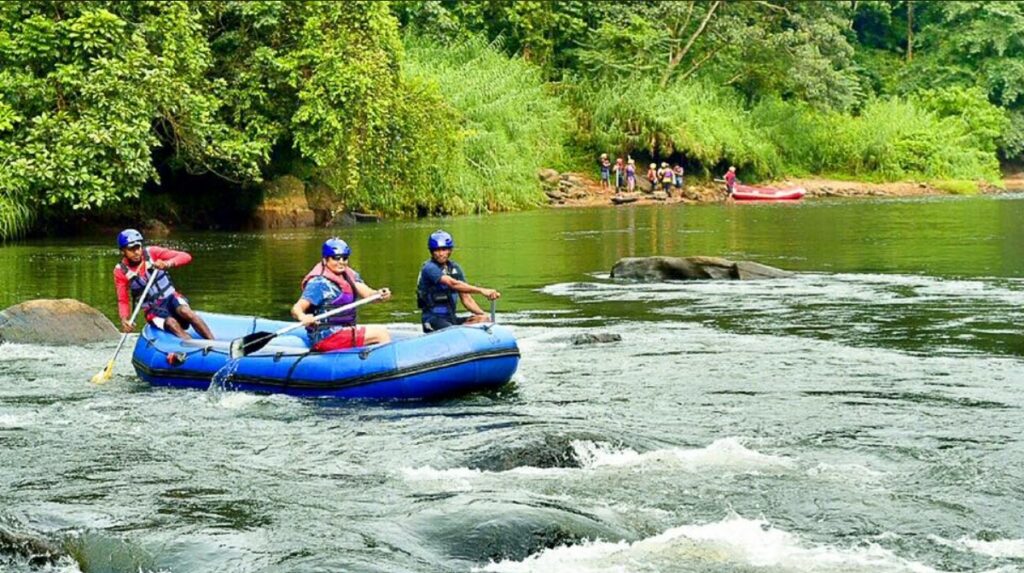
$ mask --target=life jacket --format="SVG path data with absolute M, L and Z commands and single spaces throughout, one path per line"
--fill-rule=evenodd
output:
M 176 291 L 170 279 L 169 274 L 162 270 L 150 267 L 149 272 L 155 272 L 155 280 L 146 295 L 143 306 L 148 308 L 158 301 L 169 296 L 174 295 Z M 127 278 L 133 302 L 137 301 L 144 291 L 149 278 L 148 274 L 142 274 L 133 270 L 122 260 L 117 264 Z M 143 249 L 143 260 L 135 269 L 145 271 L 146 264 L 152 261 L 148 247 Z
M 674 179 L 674 175 L 673 171 L 669 168 L 665 168 L 662 172 L 662 181 L 665 183 L 671 183 Z
M 456 312 L 456 293 L 447 286 L 440 283 L 429 285 L 425 285 L 422 279 L 422 269 L 417 281 L 417 306 L 422 311 L 436 315 L 449 315 L 454 316 Z M 452 276 L 454 267 L 449 260 L 442 268 L 443 274 Z M 430 264 L 439 264 L 431 259 L 424 263 L 423 269 Z
M 313 309 L 312 314 L 318 315 L 354 302 L 358 297 L 355 287 L 356 275 L 351 268 L 346 267 L 340 276 L 333 272 L 320 262 L 312 268 L 301 281 L 301 288 L 305 289 L 309 281 L 317 277 L 323 277 L 339 289 L 333 299 L 325 301 Z M 356 324 L 357 312 L 356 308 L 349 310 L 321 320 L 315 326 L 306 329 L 312 332 L 318 330 L 340 326 L 352 326 Z

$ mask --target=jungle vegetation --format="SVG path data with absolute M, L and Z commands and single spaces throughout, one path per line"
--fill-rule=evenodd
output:
M 1024 4 L 1008 1 L 839 0 L 823 2 L 705 0 L 636 2 L 453 0 L 303 2 L 218 0 L 205 2 L 29 0 L 0 3 L 0 238 L 18 236 L 56 220 L 82 214 L 137 214 L 141 198 L 161 195 L 157 210 L 215 188 L 214 196 L 243 195 L 261 182 L 287 173 L 327 190 L 348 208 L 398 215 L 481 212 L 537 206 L 543 198 L 536 175 L 541 168 L 592 169 L 598 152 L 684 163 L 690 173 L 715 175 L 734 163 L 748 179 L 811 175 L 880 180 L 920 179 L 999 182 L 1000 162 L 1019 161 L 1024 153 Z

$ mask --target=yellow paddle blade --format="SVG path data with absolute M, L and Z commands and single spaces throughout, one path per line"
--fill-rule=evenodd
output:
M 106 382 L 111 378 L 114 366 L 114 360 L 110 360 L 104 369 L 96 374 L 91 378 L 91 382 L 95 384 L 102 384 Z

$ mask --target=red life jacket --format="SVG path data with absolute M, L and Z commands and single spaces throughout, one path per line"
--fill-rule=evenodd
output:
M 340 293 L 333 299 L 325 302 L 311 310 L 313 314 L 318 315 L 353 302 L 359 297 L 355 289 L 355 284 L 357 280 L 355 273 L 351 268 L 346 267 L 340 276 L 329 270 L 321 261 L 310 270 L 301 281 L 301 288 L 304 290 L 309 281 L 316 277 L 324 277 L 340 289 Z M 338 326 L 350 326 L 356 324 L 357 309 L 352 309 L 325 319 L 315 326 L 313 330 Z

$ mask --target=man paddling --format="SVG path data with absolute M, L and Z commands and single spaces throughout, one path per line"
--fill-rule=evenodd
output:
M 134 229 L 124 229 L 118 236 L 118 245 L 123 258 L 115 267 L 113 272 L 122 329 L 125 333 L 134 331 L 134 323 L 130 322 L 131 301 L 143 299 L 142 309 L 148 322 L 158 328 L 172 333 L 183 339 L 192 339 L 186 328 L 192 326 L 203 338 L 214 339 L 213 335 L 206 323 L 191 308 L 186 298 L 175 289 L 167 271 L 190 263 L 193 257 L 187 252 L 173 250 L 153 245 L 145 246 L 142 234 Z M 150 278 L 154 279 L 147 289 Z
M 302 280 L 302 295 L 292 308 L 291 315 L 305 325 L 314 351 L 323 352 L 390 342 L 391 338 L 387 328 L 381 325 L 356 325 L 357 309 L 342 312 L 320 322 L 314 320 L 315 316 L 352 303 L 358 298 L 365 298 L 378 294 L 382 295 L 379 302 L 389 300 L 392 295 L 387 287 L 376 291 L 365 284 L 358 273 L 347 264 L 352 250 L 345 241 L 335 237 L 327 240 L 322 246 L 322 259 Z
M 455 325 L 479 323 L 487 321 L 488 317 L 473 298 L 472 294 L 481 294 L 489 300 L 497 300 L 502 295 L 496 290 L 472 285 L 467 282 L 464 273 L 458 264 L 449 259 L 455 245 L 452 235 L 442 230 L 438 230 L 429 236 L 427 245 L 432 257 L 423 264 L 417 283 L 417 303 L 422 312 L 422 325 L 424 332 L 431 332 Z M 470 317 L 457 317 L 456 312 L 456 299 L 461 300 L 464 307 L 472 313 Z

